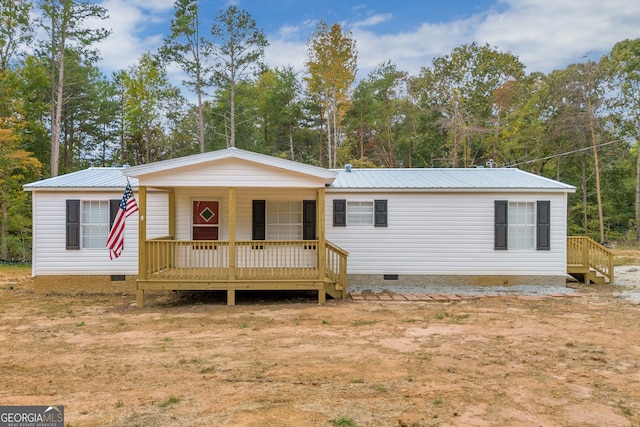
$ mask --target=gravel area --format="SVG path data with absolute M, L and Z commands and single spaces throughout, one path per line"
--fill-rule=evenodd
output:
M 614 269 L 615 277 L 613 285 L 621 288 L 619 292 L 614 292 L 614 295 L 623 298 L 640 303 L 640 266 L 619 266 Z

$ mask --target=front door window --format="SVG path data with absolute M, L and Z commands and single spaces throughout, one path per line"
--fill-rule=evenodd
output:
M 192 234 L 193 240 L 219 240 L 219 201 L 193 201 Z

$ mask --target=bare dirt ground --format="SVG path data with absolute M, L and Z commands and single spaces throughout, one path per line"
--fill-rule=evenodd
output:
M 621 286 L 576 286 L 578 297 L 501 297 L 468 299 L 452 302 L 358 302 L 329 300 L 325 306 L 318 306 L 312 294 L 238 294 L 237 306 L 227 307 L 218 297 L 177 294 L 151 296 L 145 309 L 136 308 L 134 295 L 34 295 L 28 268 L 0 268 L 0 405 L 63 405 L 68 426 L 592 426 L 640 426 L 640 304 L 617 296 Z M 623 277 L 627 286 L 640 286 L 640 269 L 625 268 Z

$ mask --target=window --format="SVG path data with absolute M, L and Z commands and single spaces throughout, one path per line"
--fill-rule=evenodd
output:
M 522 250 L 534 249 L 539 250 L 550 250 L 550 201 L 524 202 L 509 202 L 505 200 L 495 200 L 494 223 L 495 228 L 494 237 L 494 250 L 505 250 L 509 249 Z
M 299 201 L 266 201 L 266 240 L 302 240 L 303 236 L 303 222 L 302 203 Z
M 518 250 L 527 249 L 534 249 L 535 223 L 534 203 L 530 202 L 509 202 L 508 207 L 508 236 L 509 248 Z
M 193 240 L 219 240 L 219 201 L 204 201 L 198 200 L 192 202 L 192 236 Z
M 373 201 L 347 201 L 346 216 L 346 225 L 374 225 L 374 205 Z
M 110 212 L 109 201 L 82 201 L 81 206 L 80 224 L 82 248 L 89 249 L 104 249 L 109 231 Z

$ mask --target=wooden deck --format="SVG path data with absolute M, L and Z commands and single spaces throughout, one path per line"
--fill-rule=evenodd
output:
M 613 283 L 614 279 L 614 255 L 610 250 L 587 237 L 577 236 L 572 236 L 567 238 L 567 273 L 584 283 L 588 284 L 593 283 L 598 284 Z
M 346 294 L 347 253 L 331 243 L 315 240 L 293 241 L 190 241 L 175 240 L 168 237 L 145 241 L 146 260 L 142 276 L 137 281 L 137 301 L 139 306 L 144 306 L 144 293 L 148 290 L 227 290 L 227 304 L 235 304 L 235 290 L 310 290 L 318 292 L 318 302 L 324 304 L 327 292 L 333 297 L 344 298 Z

